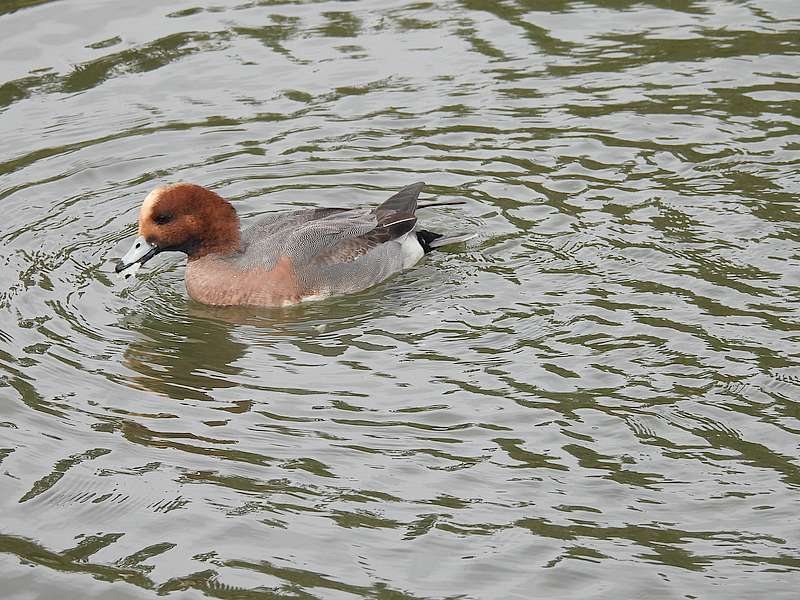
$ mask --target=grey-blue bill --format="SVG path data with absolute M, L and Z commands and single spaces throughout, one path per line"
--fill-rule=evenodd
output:
M 128 252 L 121 258 L 114 271 L 127 279 L 136 273 L 142 264 L 146 262 L 160 251 L 159 247 L 146 241 L 143 236 L 138 236 L 134 241 L 132 246 Z

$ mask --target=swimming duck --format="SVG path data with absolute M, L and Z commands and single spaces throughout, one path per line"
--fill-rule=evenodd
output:
M 417 200 L 424 183 L 417 183 L 407 186 L 375 208 L 314 208 L 270 213 L 242 231 L 234 207 L 219 195 L 199 185 L 180 183 L 156 188 L 146 196 L 139 213 L 138 236 L 114 270 L 126 277 L 133 275 L 139 267 L 162 251 L 184 252 L 188 258 L 185 280 L 188 293 L 195 301 L 214 306 L 283 306 L 366 289 L 415 264 L 432 249 L 464 241 L 473 235 L 445 236 L 416 228 L 415 209 L 463 202 L 446 202 L 418 205 Z

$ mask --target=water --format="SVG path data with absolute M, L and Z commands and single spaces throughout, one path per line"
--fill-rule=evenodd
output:
M 800 402 L 798 229 L 800 6 L 795 0 L 464 2 L 141 2 L 27 0 L 0 4 L 0 207 L 0 586 L 3 598 L 348 598 L 793 598 L 800 580 Z M 132 286 L 113 278 L 113 265 L 132 241 L 138 205 L 154 185 L 178 181 L 199 182 L 230 198 L 244 219 L 280 208 L 375 204 L 417 179 L 427 181 L 426 198 L 466 199 L 466 206 L 429 209 L 421 220 L 431 229 L 478 232 L 478 238 L 361 294 L 283 310 L 209 309 L 187 300 L 180 256 L 159 256 Z

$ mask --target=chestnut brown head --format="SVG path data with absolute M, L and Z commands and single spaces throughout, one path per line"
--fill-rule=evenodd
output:
M 238 250 L 240 245 L 239 222 L 233 206 L 215 193 L 195 184 L 180 183 L 170 186 L 158 187 L 148 194 L 141 207 L 139 217 L 139 236 L 128 253 L 123 257 L 116 267 L 116 271 L 120 272 L 134 265 L 140 265 L 162 251 L 180 251 L 186 253 L 190 260 L 212 253 L 226 254 Z

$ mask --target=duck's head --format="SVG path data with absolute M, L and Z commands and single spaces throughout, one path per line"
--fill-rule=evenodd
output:
M 192 260 L 211 253 L 226 254 L 236 251 L 240 246 L 240 238 L 238 217 L 232 205 L 217 194 L 198 185 L 181 183 L 155 188 L 145 199 L 139 212 L 138 236 L 129 250 L 115 268 L 117 274 L 131 268 L 131 273 L 158 253 L 166 251 L 182 251 Z

